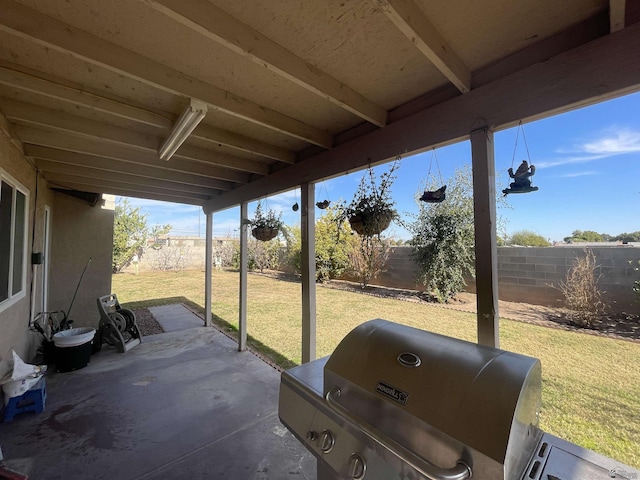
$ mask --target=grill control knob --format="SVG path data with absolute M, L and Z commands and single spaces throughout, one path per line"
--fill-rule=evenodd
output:
M 363 458 L 355 453 L 350 456 L 349 462 L 349 467 L 348 472 L 350 477 L 356 480 L 360 480 L 364 478 L 366 471 L 366 464 Z
M 307 432 L 306 435 L 307 440 L 312 441 L 313 441 L 317 440 L 317 436 L 318 436 L 316 431 L 311 430 Z
M 319 446 L 322 452 L 326 454 L 330 453 L 333 448 L 335 443 L 335 439 L 333 433 L 329 430 L 324 430 L 320 436 Z

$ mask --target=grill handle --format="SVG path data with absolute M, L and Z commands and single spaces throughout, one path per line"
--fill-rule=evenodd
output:
M 448 469 L 444 469 L 436 466 L 416 455 L 395 441 L 389 438 L 377 429 L 353 415 L 336 401 L 334 397 L 340 397 L 342 391 L 337 387 L 335 387 L 326 394 L 325 398 L 329 407 L 342 417 L 348 423 L 354 428 L 362 432 L 368 437 L 376 443 L 410 466 L 426 478 L 430 480 L 465 480 L 472 477 L 472 469 L 462 461 L 458 461 L 455 467 Z

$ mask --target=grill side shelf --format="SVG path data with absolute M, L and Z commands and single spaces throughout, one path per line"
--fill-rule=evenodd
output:
M 389 438 L 377 429 L 352 414 L 338 403 L 336 400 L 341 394 L 341 390 L 337 387 L 328 391 L 325 397 L 327 405 L 347 423 L 353 428 L 359 430 L 363 433 L 371 440 L 384 449 L 388 451 L 393 455 L 413 468 L 426 478 L 432 480 L 466 480 L 472 477 L 472 469 L 462 461 L 458 461 L 456 466 L 448 469 L 444 469 L 436 466 L 424 459 L 419 457 L 395 441 Z

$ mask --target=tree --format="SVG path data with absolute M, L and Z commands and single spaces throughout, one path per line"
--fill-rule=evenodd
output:
M 148 238 L 168 233 L 172 228 L 170 225 L 158 226 L 149 231 L 146 221 L 146 215 L 140 212 L 140 207 L 133 208 L 129 203 L 128 198 L 120 198 L 116 204 L 114 214 L 113 248 L 112 267 L 112 271 L 116 273 L 120 272 L 124 268 L 129 265 L 134 255 L 143 253 L 143 249 L 147 242 Z
M 623 233 L 612 238 L 612 240 L 616 241 L 627 242 L 640 242 L 640 231 L 636 231 L 636 232 L 627 233 Z
M 550 243 L 542 236 L 531 231 L 527 230 L 521 230 L 516 232 L 510 236 L 508 244 L 513 245 L 527 246 L 542 247 L 550 246 Z
M 565 237 L 564 241 L 568 243 L 583 242 L 600 242 L 605 241 L 602 234 L 600 234 L 594 231 L 585 231 L 575 230 L 570 237 Z
M 338 277 L 344 273 L 350 266 L 349 253 L 355 246 L 355 238 L 347 221 L 342 218 L 342 225 L 339 225 L 338 208 L 329 207 L 321 217 L 316 220 L 315 229 L 316 280 L 321 282 L 330 279 Z M 284 229 L 287 243 L 287 262 L 299 272 L 301 268 L 301 237 L 300 226 Z M 340 228 L 341 234 L 337 235 Z
M 418 280 L 423 283 L 438 302 L 446 302 L 466 287 L 466 278 L 475 276 L 475 250 L 473 188 L 472 171 L 468 165 L 456 170 L 453 177 L 447 181 L 446 200 L 441 203 L 428 203 L 418 202 L 420 211 L 415 222 L 408 226 L 412 234 L 411 245 L 413 249 L 412 256 L 416 262 L 418 273 Z M 501 195 L 496 198 L 497 207 L 508 207 L 505 198 Z M 497 231 L 504 231 L 504 220 L 497 215 Z M 423 190 L 433 190 L 439 186 L 426 181 Z M 418 192 L 417 198 L 423 192 Z M 497 193 L 501 190 L 496 188 Z
M 466 287 L 465 276 L 475 274 L 473 197 L 472 196 L 472 175 L 469 166 L 467 166 L 455 171 L 454 177 L 447 182 L 446 200 L 442 203 L 432 204 L 419 202 L 419 213 L 416 221 L 408 226 L 413 236 L 411 242 L 413 248 L 412 255 L 417 265 L 419 279 L 439 302 L 445 302 Z M 434 190 L 428 184 L 426 190 Z

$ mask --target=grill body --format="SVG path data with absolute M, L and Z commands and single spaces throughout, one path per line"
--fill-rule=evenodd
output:
M 554 476 L 546 476 L 545 469 L 562 468 L 571 459 L 583 466 L 582 476 L 555 476 L 558 480 L 602 478 L 585 476 L 590 467 L 599 474 L 621 466 L 592 452 L 584 465 L 585 450 L 544 433 L 538 428 L 541 403 L 541 366 L 537 359 L 450 338 L 377 319 L 358 326 L 342 340 L 332 355 L 282 373 L 279 412 L 281 420 L 318 459 L 318 480 L 345 479 L 399 479 L 463 480 L 470 478 L 481 480 L 554 480 Z

